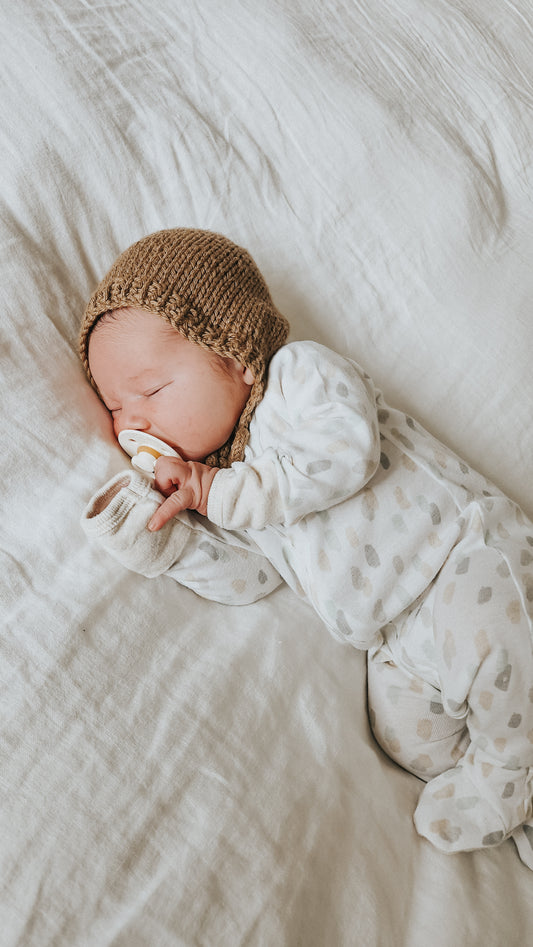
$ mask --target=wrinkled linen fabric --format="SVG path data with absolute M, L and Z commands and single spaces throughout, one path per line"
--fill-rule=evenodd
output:
M 175 944 L 391 944 L 527 944 L 533 924 L 531 877 L 510 840 L 488 851 L 443 855 L 417 834 L 412 820 L 423 783 L 391 762 L 376 744 L 367 722 L 364 656 L 331 640 L 308 605 L 283 586 L 253 604 L 236 606 L 207 601 L 167 579 L 137 577 L 87 543 L 78 518 L 95 490 L 129 463 L 113 441 L 108 417 L 77 361 L 77 331 L 86 299 L 121 250 L 148 232 L 171 226 L 196 226 L 220 231 L 252 252 L 297 340 L 311 337 L 363 365 L 384 394 L 532 514 L 531 329 L 532 268 L 533 23 L 529 2 L 465 0 L 330 3 L 245 0 L 148 3 L 6 0 L 0 4 L 0 68 L 1 428 L 0 609 L 1 686 L 0 745 L 0 929 L 6 946 Z
M 270 361 L 267 390 L 252 419 L 245 460 L 215 474 L 209 494 L 206 517 L 178 516 L 154 535 L 146 527 L 161 498 L 141 475 L 139 486 L 132 473 L 116 477 L 92 498 L 82 518 L 82 528 L 122 564 L 145 576 L 166 574 L 192 589 L 191 578 L 208 598 L 239 604 L 269 593 L 282 575 L 293 590 L 312 604 L 327 629 L 337 638 L 371 654 L 369 672 L 380 663 L 382 676 L 369 684 L 371 726 L 382 748 L 405 768 L 428 780 L 413 818 L 420 833 L 446 852 L 468 851 L 499 844 L 533 815 L 533 625 L 529 602 L 533 596 L 533 525 L 519 508 L 426 431 L 413 418 L 387 406 L 367 375 L 353 362 L 312 341 L 284 345 Z M 456 740 L 433 726 L 432 706 L 437 706 Z M 205 539 L 212 522 L 221 529 L 218 545 Z M 461 720 L 471 742 L 456 732 L 456 720 Z M 427 685 L 436 691 L 428 710 Z M 254 543 L 249 563 L 245 542 Z

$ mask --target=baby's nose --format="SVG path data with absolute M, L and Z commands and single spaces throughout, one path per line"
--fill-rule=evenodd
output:
M 120 413 L 120 416 L 118 420 L 118 431 L 128 429 L 143 431 L 148 431 L 150 424 L 145 412 L 143 412 L 138 409 L 125 407 Z

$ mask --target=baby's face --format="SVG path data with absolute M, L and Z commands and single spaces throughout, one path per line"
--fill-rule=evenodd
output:
M 227 442 L 247 401 L 254 379 L 252 373 L 232 359 L 222 359 L 212 352 L 187 340 L 160 316 L 140 309 L 129 308 L 120 311 L 112 318 L 98 322 L 89 339 L 89 362 L 91 372 L 104 402 L 112 416 L 116 436 L 125 428 L 146 432 L 161 439 L 178 451 L 183 459 L 202 461 L 211 453 Z

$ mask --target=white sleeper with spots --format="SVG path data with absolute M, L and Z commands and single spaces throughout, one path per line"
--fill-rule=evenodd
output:
M 165 573 L 203 597 L 225 604 L 250 604 L 265 596 L 281 583 L 281 577 L 257 549 L 253 541 L 224 533 L 204 518 L 185 511 L 158 532 L 152 533 L 146 529 L 147 523 L 164 498 L 151 487 L 150 480 L 131 467 L 111 478 L 93 497 L 84 511 L 82 524 L 85 534 L 125 567 L 150 579 Z
M 367 375 L 355 363 L 313 342 L 286 344 L 271 360 L 266 394 L 254 413 L 244 461 L 217 473 L 211 488 L 203 534 L 193 513 L 179 517 L 169 530 L 189 529 L 188 554 L 209 532 L 228 555 L 223 599 L 217 558 L 204 559 L 200 593 L 223 601 L 253 600 L 275 587 L 278 574 L 300 595 L 307 598 L 335 637 L 369 653 L 369 714 L 377 741 L 394 760 L 426 781 L 415 815 L 416 829 L 442 850 L 453 852 L 494 845 L 513 834 L 522 859 L 533 869 L 532 781 L 533 777 L 533 569 L 533 525 L 511 501 L 404 414 L 387 406 Z M 232 584 L 241 572 L 231 574 L 230 547 L 247 550 L 253 564 L 240 598 Z M 190 585 L 192 561 L 178 555 L 168 573 Z M 119 529 L 110 544 L 120 559 Z M 85 517 L 96 519 L 91 503 Z M 212 596 L 209 591 L 209 568 L 213 577 Z M 260 571 L 265 579 L 260 588 L 256 577 Z

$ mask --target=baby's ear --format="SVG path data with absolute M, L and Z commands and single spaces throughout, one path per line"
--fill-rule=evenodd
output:
M 255 377 L 249 368 L 243 368 L 243 379 L 246 385 L 252 386 L 255 381 Z

